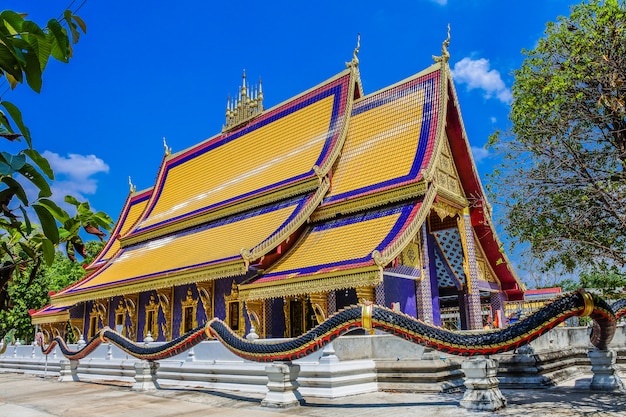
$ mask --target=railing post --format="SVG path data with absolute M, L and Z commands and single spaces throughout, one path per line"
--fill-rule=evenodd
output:
M 79 362 L 78 360 L 71 360 L 63 359 L 59 361 L 60 369 L 60 375 L 58 379 L 59 382 L 78 382 L 80 381 L 78 377 L 77 370 Z
M 496 360 L 484 357 L 476 357 L 464 361 L 461 366 L 462 369 L 465 374 L 465 383 L 466 390 L 460 404 L 464 408 L 477 411 L 494 411 L 506 407 L 507 403 L 506 399 L 502 394 L 498 387 L 499 381 L 497 377 L 498 363 Z
M 156 373 L 159 367 L 159 362 L 142 360 L 138 362 L 135 362 L 134 366 L 135 370 L 135 382 L 131 389 L 135 391 L 147 391 L 156 390 L 160 388 L 157 381 L 157 377 Z
M 300 370 L 300 366 L 289 362 L 275 362 L 266 366 L 265 370 L 268 377 L 268 383 L 267 385 L 268 391 L 264 399 L 262 400 L 261 405 L 265 407 L 284 408 L 299 406 L 302 402 L 302 398 L 298 390 L 299 385 L 297 379 Z
M 593 375 L 590 387 L 593 390 L 607 391 L 624 390 L 624 385 L 615 368 L 617 356 L 615 350 L 611 349 L 603 350 L 595 349 L 588 351 L 587 354 L 591 362 Z

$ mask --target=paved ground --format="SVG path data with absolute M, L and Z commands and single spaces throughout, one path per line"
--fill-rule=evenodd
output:
M 508 407 L 495 413 L 483 413 L 471 412 L 458 407 L 462 394 L 375 393 L 351 396 L 335 400 L 307 398 L 306 404 L 300 407 L 283 410 L 272 410 L 260 406 L 261 395 L 255 395 L 198 390 L 164 389 L 151 393 L 131 392 L 127 386 L 100 383 L 78 382 L 60 383 L 54 378 L 43 378 L 31 375 L 0 373 L 0 416 L 33 417 L 61 416 L 66 417 L 119 417 L 140 416 L 159 417 L 182 416 L 214 416 L 226 417 L 246 415 L 246 417 L 306 416 L 317 417 L 325 416 L 348 417 L 447 416 L 452 417 L 493 415 L 498 416 L 626 416 L 626 393 L 601 393 L 588 391 L 589 377 L 570 382 L 554 388 L 541 390 L 502 390 L 509 403 Z

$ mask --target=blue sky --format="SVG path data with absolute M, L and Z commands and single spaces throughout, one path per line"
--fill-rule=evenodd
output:
M 66 65 L 51 61 L 44 76 L 43 91 L 38 95 L 21 86 L 1 95 L 21 108 L 37 149 L 46 153 L 58 175 L 54 186 L 60 198 L 68 192 L 88 200 L 92 206 L 116 218 L 128 193 L 128 175 L 139 190 L 153 186 L 163 155 L 163 136 L 175 153 L 218 133 L 223 123 L 227 96 L 236 94 L 244 68 L 251 83 L 262 77 L 266 109 L 317 84 L 343 70 L 355 47 L 357 34 L 361 32 L 360 71 L 366 95 L 420 71 L 433 63 L 431 56 L 440 54 L 448 22 L 451 26 L 450 60 L 466 129 L 484 184 L 495 158 L 482 148 L 495 128 L 506 129 L 513 70 L 522 65 L 522 48 L 532 49 L 545 30 L 545 23 L 568 13 L 572 0 L 538 0 L 516 1 L 489 0 L 335 1 L 298 2 L 288 1 L 241 1 L 233 2 L 88 0 L 77 13 L 86 22 L 88 31 L 75 46 L 73 60 Z M 29 18 L 43 25 L 51 17 L 59 16 L 72 0 L 5 0 L 2 7 L 29 14 Z M 83 0 L 76 0 L 71 8 L 76 8 Z

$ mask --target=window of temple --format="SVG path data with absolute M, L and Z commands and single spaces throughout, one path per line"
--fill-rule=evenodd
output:
M 94 302 L 91 310 L 89 314 L 89 323 L 88 338 L 91 339 L 98 333 L 100 322 L 103 326 L 107 325 L 106 321 L 107 311 L 104 305 L 99 302 Z
M 159 304 L 156 301 L 154 295 L 151 295 L 149 303 L 145 306 L 145 322 L 143 336 L 144 340 L 149 334 L 155 340 L 157 340 L 159 336 L 158 319 Z
M 236 333 L 242 337 L 245 333 L 245 320 L 242 309 L 242 302 L 238 298 L 239 293 L 237 284 L 233 281 L 230 294 L 224 296 L 226 307 L 226 322 L 231 329 Z
M 286 297 L 284 305 L 284 310 L 286 326 L 285 327 L 285 337 L 298 337 L 315 326 L 317 321 L 315 313 L 310 303 L 306 297 Z
M 198 327 L 197 316 L 196 317 L 197 310 L 198 300 L 193 298 L 191 288 L 189 288 L 185 299 L 181 301 L 182 313 L 182 320 L 180 332 L 182 334 L 186 333 Z

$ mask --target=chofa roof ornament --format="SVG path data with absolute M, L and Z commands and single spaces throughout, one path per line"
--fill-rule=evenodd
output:
M 450 43 L 450 24 L 448 24 L 447 29 L 447 37 L 442 44 L 442 54 L 441 56 L 437 56 L 433 55 L 432 57 L 435 62 L 441 63 L 445 63 L 449 61 L 450 55 L 448 49 L 448 47 Z
M 358 67 L 359 61 L 357 54 L 358 55 L 360 48 L 360 33 L 358 33 L 357 36 L 357 45 L 354 50 L 353 53 L 353 57 L 351 61 L 350 62 L 346 62 L 346 67 L 349 68 L 353 67 L 354 68 Z

